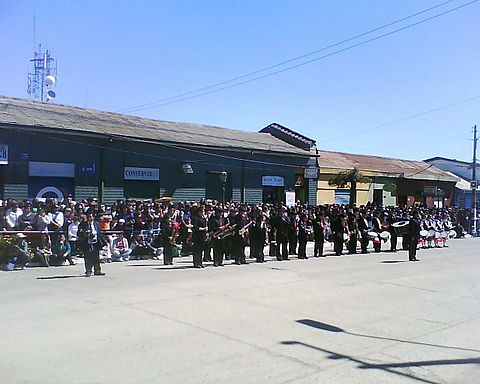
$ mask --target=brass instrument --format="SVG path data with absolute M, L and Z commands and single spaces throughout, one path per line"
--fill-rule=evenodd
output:
M 244 236 L 251 224 L 252 226 L 253 222 L 254 221 L 251 221 L 248 223 L 238 231 L 238 233 L 240 236 Z
M 213 238 L 216 239 L 221 240 L 225 238 L 234 234 L 235 230 L 236 224 L 229 226 L 221 230 L 216 231 L 213 235 Z

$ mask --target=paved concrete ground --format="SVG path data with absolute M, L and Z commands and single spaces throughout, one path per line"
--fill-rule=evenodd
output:
M 0 383 L 82 383 L 230 383 L 337 383 L 449 383 L 474 384 L 480 382 L 480 239 L 452 240 L 448 249 L 419 250 L 420 263 L 404 262 L 409 258 L 405 252 L 307 259 L 240 266 L 228 265 L 222 268 L 190 269 L 191 259 L 175 259 L 174 267 L 163 267 L 159 261 L 136 261 L 104 265 L 106 277 L 81 278 L 82 266 L 32 269 L 12 272 L 0 272 Z

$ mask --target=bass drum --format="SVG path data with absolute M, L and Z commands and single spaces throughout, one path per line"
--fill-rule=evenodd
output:
M 401 236 L 405 235 L 409 233 L 409 221 L 407 220 L 403 221 L 402 221 L 394 223 L 392 225 L 397 235 Z

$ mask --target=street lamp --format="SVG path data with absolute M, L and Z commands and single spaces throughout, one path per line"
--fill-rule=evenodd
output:
M 225 206 L 225 192 L 227 179 L 228 175 L 226 171 L 222 171 L 220 174 L 220 179 L 222 183 L 222 202 L 224 208 Z

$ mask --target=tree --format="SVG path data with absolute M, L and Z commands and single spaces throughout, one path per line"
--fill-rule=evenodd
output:
M 331 177 L 328 182 L 329 186 L 334 186 L 338 188 L 345 188 L 350 186 L 350 195 L 349 202 L 350 208 L 354 206 L 356 202 L 356 195 L 357 183 L 367 183 L 372 182 L 370 178 L 362 174 L 356 167 L 351 170 L 342 171 L 338 174 Z

